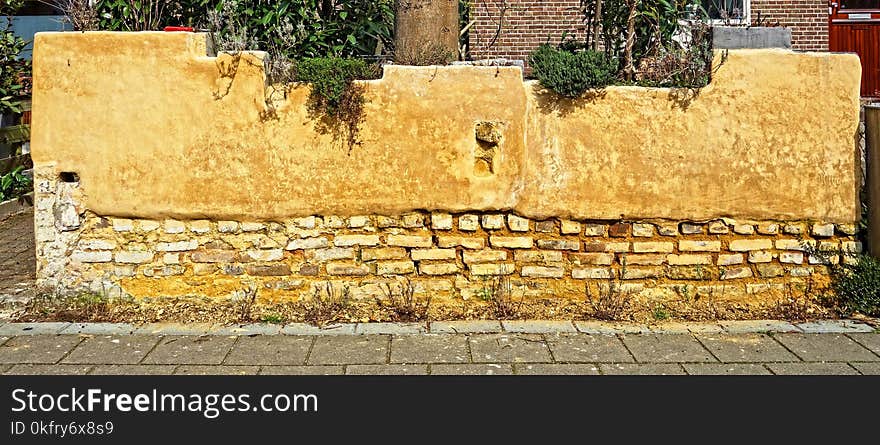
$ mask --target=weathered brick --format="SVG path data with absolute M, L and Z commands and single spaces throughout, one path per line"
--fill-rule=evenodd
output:
M 157 230 L 162 225 L 158 221 L 152 220 L 138 220 L 137 227 L 138 232 L 146 233 L 151 232 Z
M 561 278 L 564 274 L 564 269 L 560 267 L 532 266 L 523 266 L 521 270 L 521 276 L 526 277 L 549 278 Z
M 663 236 L 678 236 L 678 226 L 673 224 L 661 224 L 657 226 L 658 233 Z
M 789 224 L 784 225 L 783 230 L 784 234 L 797 235 L 803 235 L 806 231 L 804 225 L 799 223 Z
M 834 235 L 835 228 L 833 224 L 827 223 L 817 223 L 812 225 L 811 235 L 818 237 L 830 237 Z
M 134 227 L 133 223 L 134 222 L 130 219 L 111 218 L 112 228 L 113 226 L 114 231 L 119 232 L 128 232 L 132 231 Z
M 324 237 L 310 237 L 308 238 L 294 239 L 289 242 L 285 248 L 287 250 L 295 250 L 316 249 L 329 247 L 330 243 L 328 239 Z
M 166 265 L 162 266 L 148 267 L 143 270 L 143 275 L 147 277 L 159 277 L 181 275 L 185 274 L 185 268 L 180 265 Z
M 197 240 L 185 240 L 187 241 L 171 242 L 163 242 L 157 243 L 156 250 L 166 252 L 185 251 L 190 251 L 199 248 Z
M 580 234 L 581 230 L 581 225 L 579 222 L 568 220 L 561 220 L 561 226 L 560 230 L 563 235 L 576 235 Z
M 830 255 L 824 254 L 822 255 L 808 255 L 808 263 L 813 265 L 830 264 L 839 264 L 839 255 Z
M 355 259 L 355 250 L 352 248 L 326 248 L 324 249 L 311 249 L 305 251 L 305 257 L 307 260 L 320 262 L 332 260 L 349 259 Z
M 713 221 L 708 224 L 708 230 L 710 234 L 725 234 L 729 233 L 729 227 L 722 221 Z
M 572 279 L 610 279 L 615 275 L 614 270 L 607 268 L 576 268 L 572 270 Z
M 748 267 L 727 267 L 721 269 L 721 274 L 720 278 L 723 280 L 735 279 L 752 277 L 753 275 L 751 269 Z
M 512 263 L 482 263 L 478 264 L 472 264 L 468 266 L 472 275 L 484 276 L 487 275 L 509 275 L 515 273 L 515 265 Z
M 560 263 L 563 259 L 563 254 L 559 251 L 516 250 L 514 254 L 515 261 L 519 263 Z
M 320 223 L 320 219 L 315 216 L 305 216 L 307 217 L 302 217 L 294 219 L 293 221 L 296 226 L 303 229 L 313 229 L 317 227 Z M 242 226 L 242 227 L 244 231 L 244 226 Z
M 681 240 L 679 243 L 679 250 L 685 252 L 720 252 L 721 248 L 721 241 L 710 241 L 702 240 L 698 241 L 688 240 Z
M 635 237 L 650 237 L 654 236 L 654 228 L 653 224 L 640 223 L 636 223 L 632 225 L 632 235 Z
M 445 213 L 431 213 L 431 225 L 432 229 L 437 230 L 451 230 L 453 227 L 453 218 L 451 214 Z
M 245 265 L 245 270 L 248 275 L 257 276 L 283 276 L 291 274 L 291 268 L 286 264 L 277 263 L 279 264 L 249 264 Z
M 608 232 L 610 237 L 626 237 L 630 235 L 631 231 L 631 224 L 627 223 L 617 223 L 609 226 Z
M 326 228 L 336 229 L 340 229 L 346 227 L 346 222 L 344 217 L 334 215 L 324 216 L 324 224 Z
M 856 253 L 861 253 L 863 249 L 862 243 L 859 241 L 843 241 L 841 247 L 842 251 L 855 254 Z
M 511 214 L 507 216 L 507 220 L 508 226 L 511 231 L 518 232 L 525 232 L 529 230 L 529 220 L 525 218 L 520 217 L 516 215 Z
M 733 230 L 734 233 L 742 235 L 753 235 L 755 232 L 755 226 L 751 224 L 738 223 L 734 225 Z
M 436 248 L 434 249 L 415 249 L 411 251 L 411 258 L 416 261 L 427 260 L 454 260 L 456 257 L 456 249 L 440 249 Z
M 758 250 L 768 250 L 773 248 L 773 241 L 769 239 L 751 239 L 749 240 L 732 240 L 729 244 L 729 250 L 735 252 L 744 252 Z
M 458 226 L 460 230 L 465 231 L 476 231 L 479 227 L 479 218 L 477 215 L 469 214 L 459 216 Z
M 457 236 L 438 236 L 438 247 L 443 248 L 462 247 L 466 249 L 482 249 L 486 247 L 486 242 L 484 238 L 461 237 Z
M 766 251 L 750 251 L 749 254 L 749 260 L 748 258 L 749 263 L 770 263 L 773 259 L 773 253 Z
M 557 230 L 555 221 L 551 220 L 545 220 L 543 221 L 537 221 L 535 224 L 535 231 L 543 233 L 555 233 Z
M 111 251 L 74 251 L 71 255 L 71 260 L 75 262 L 84 263 L 99 263 L 112 261 L 113 255 Z
M 836 227 L 838 232 L 846 235 L 853 236 L 858 233 L 858 229 L 856 225 L 852 224 L 838 224 Z
M 498 230 L 504 228 L 504 215 L 496 214 L 487 214 L 482 216 L 482 228 L 489 230 Z
M 759 264 L 755 266 L 759 276 L 766 278 L 779 277 L 784 275 L 784 268 L 780 264 L 770 263 L 765 264 Z
M 625 280 L 636 279 L 657 278 L 663 275 L 664 269 L 659 267 L 627 267 L 620 272 L 622 273 L 621 278 Z
M 234 221 L 218 221 L 218 231 L 221 233 L 236 233 L 239 228 L 239 224 Z
M 304 276 L 317 276 L 319 272 L 320 268 L 317 264 L 310 264 L 302 264 L 299 269 L 298 274 Z
M 370 222 L 370 216 L 359 215 L 357 216 L 353 216 L 349 217 L 348 224 L 349 228 L 362 228 L 367 226 Z
M 433 238 L 429 235 L 424 236 L 416 235 L 388 235 L 386 238 L 386 244 L 390 246 L 421 248 L 425 248 L 432 247 L 433 243 Z
M 623 265 L 625 257 L 625 265 L 660 265 L 666 262 L 667 255 L 663 254 L 637 254 L 633 255 L 621 255 L 621 262 Z
M 553 240 L 537 240 L 537 244 L 538 248 L 542 249 L 555 250 L 567 250 L 576 251 L 580 249 L 580 241 L 574 240 L 568 240 L 557 239 Z
M 207 249 L 205 250 L 201 250 L 195 251 L 190 254 L 191 261 L 197 263 L 216 263 L 233 262 L 237 256 L 237 252 L 233 250 Z
M 147 251 L 119 251 L 115 253 L 115 262 L 126 264 L 144 264 L 152 262 L 154 258 L 154 253 Z
M 250 259 L 254 261 L 268 262 L 281 260 L 284 254 L 281 249 L 269 249 L 265 250 L 249 250 L 244 253 Z
M 256 232 L 261 231 L 265 229 L 265 224 L 258 222 L 241 222 L 240 227 L 243 232 Z
M 712 269 L 696 265 L 698 266 L 671 266 L 666 270 L 667 278 L 675 280 L 714 280 L 714 274 Z
M 370 274 L 370 269 L 368 265 L 351 262 L 329 262 L 326 266 L 327 273 L 330 275 L 340 275 L 363 276 Z
M 218 268 L 216 264 L 204 263 L 197 263 L 193 265 L 193 274 L 196 276 L 201 276 L 210 275 L 217 272 Z
M 533 248 L 533 239 L 530 237 L 516 237 L 494 236 L 490 236 L 490 243 L 493 247 L 510 248 Z
M 781 263 L 794 264 L 802 264 L 804 260 L 804 256 L 803 252 L 781 252 L 779 255 L 779 260 Z
M 603 224 L 587 223 L 583 225 L 584 227 L 584 232 L 585 236 L 605 236 L 607 226 Z
M 680 232 L 686 235 L 699 234 L 703 234 L 703 225 L 699 224 L 687 223 L 680 223 Z
M 663 253 L 670 253 L 674 251 L 674 244 L 671 242 L 634 242 L 632 248 L 633 246 L 633 252 L 640 253 L 652 253 L 656 252 Z
M 816 242 L 812 240 L 783 239 L 782 239 L 775 240 L 776 249 L 781 250 L 787 250 L 802 251 L 806 250 L 806 247 L 816 247 Z
M 717 264 L 720 265 L 738 265 L 744 263 L 744 256 L 741 254 L 719 254 Z
M 818 244 L 818 250 L 821 252 L 835 252 L 840 250 L 840 243 L 837 241 L 819 241 Z
M 176 253 L 170 252 L 164 254 L 162 260 L 163 264 L 181 264 L 181 257 L 185 254 L 181 253 Z
M 410 213 L 402 215 L 402 224 L 404 228 L 423 228 L 425 225 L 425 216 L 420 213 Z
M 712 256 L 708 254 L 668 254 L 666 260 L 671 265 L 708 265 L 712 264 Z
M 807 267 L 791 267 L 788 271 L 789 275 L 793 277 L 806 277 L 812 275 L 814 271 L 813 267 L 805 266 Z
M 502 261 L 507 260 L 508 256 L 507 251 L 493 250 L 482 250 L 478 251 L 463 251 L 463 261 L 468 264 L 475 263 L 484 263 Z
M 190 222 L 189 227 L 190 231 L 194 233 L 201 234 L 209 233 L 212 229 L 210 221 L 206 220 L 198 220 Z
M 415 272 L 415 266 L 413 261 L 380 261 L 376 263 L 377 269 L 377 274 L 382 275 L 396 275 L 409 274 Z
M 186 226 L 183 222 L 176 220 L 169 220 L 164 220 L 164 232 L 170 234 L 178 234 L 186 232 Z
M 759 223 L 757 226 L 757 233 L 764 235 L 775 235 L 779 233 L 779 224 L 775 223 L 770 223 L 767 222 L 763 223 Z
M 374 246 L 380 244 L 380 239 L 378 235 L 336 235 L 333 241 L 333 244 L 338 247 L 345 247 L 358 245 L 365 246 Z
M 111 250 L 116 249 L 117 245 L 116 241 L 111 239 L 84 239 L 77 242 L 77 247 L 81 250 Z
M 244 269 L 241 265 L 233 264 L 224 264 L 219 266 L 223 273 L 227 275 L 236 276 L 244 274 Z
M 576 265 L 611 265 L 614 259 L 614 254 L 608 253 L 573 253 L 568 255 L 570 262 Z
M 459 273 L 459 266 L 455 263 L 423 263 L 419 265 L 419 270 L 420 274 L 429 275 L 450 275 Z

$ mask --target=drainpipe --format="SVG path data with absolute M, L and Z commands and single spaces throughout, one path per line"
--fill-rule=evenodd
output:
M 866 140 L 865 153 L 867 165 L 867 172 L 868 227 L 867 242 L 868 252 L 876 258 L 880 258 L 880 104 L 865 105 L 865 134 Z

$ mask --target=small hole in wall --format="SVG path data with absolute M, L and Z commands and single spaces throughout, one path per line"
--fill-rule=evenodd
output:
M 59 175 L 59 181 L 65 183 L 79 183 L 80 179 L 78 174 L 74 172 L 61 172 Z

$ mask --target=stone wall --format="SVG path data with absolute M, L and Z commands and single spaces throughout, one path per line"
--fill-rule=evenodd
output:
M 419 291 L 446 298 L 472 298 L 492 277 L 505 276 L 530 296 L 583 297 L 584 285 L 619 281 L 622 287 L 659 296 L 708 294 L 733 298 L 767 293 L 826 270 L 818 259 L 804 254 L 804 245 L 859 251 L 855 227 L 861 213 L 858 196 L 861 174 L 857 152 L 860 64 L 853 55 L 795 53 L 778 50 L 731 51 L 724 61 L 719 55 L 713 83 L 699 92 L 617 86 L 575 101 L 562 99 L 521 78 L 518 67 L 385 67 L 384 79 L 366 82 L 368 100 L 360 143 L 349 150 L 308 111 L 306 85 L 266 87 L 261 53 L 206 57 L 203 35 L 180 33 L 48 33 L 36 36 L 32 147 L 36 178 L 35 209 L 39 285 L 60 292 L 89 291 L 133 297 L 185 296 L 232 297 L 257 289 L 264 300 L 288 300 L 310 295 L 315 286 L 328 281 L 349 285 L 356 297 L 381 295 L 380 284 L 408 278 Z

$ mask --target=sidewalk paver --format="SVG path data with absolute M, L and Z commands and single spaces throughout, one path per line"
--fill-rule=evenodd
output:
M 430 371 L 431 375 L 513 375 L 513 367 L 509 364 L 505 364 L 492 363 L 488 364 L 433 364 Z
M 177 365 L 98 365 L 93 368 L 90 374 L 95 375 L 169 375 L 173 373 Z
M 324 365 L 367 364 L 377 364 L 386 363 L 390 337 L 383 335 L 364 335 L 360 336 L 335 336 L 317 337 L 308 361 L 309 364 Z
M 388 365 L 348 365 L 346 368 L 346 374 L 353 375 L 428 375 L 428 364 L 412 364 L 408 365 L 396 364 Z
M 880 357 L 845 335 L 841 334 L 778 334 L 773 337 L 805 361 L 812 362 L 830 362 L 865 361 L 880 361 Z
M 795 325 L 805 333 L 867 333 L 875 331 L 872 327 L 866 324 L 849 320 L 822 320 L 820 321 L 808 322 L 800 323 Z
M 531 333 L 535 334 L 550 333 L 560 333 L 567 332 L 574 333 L 578 332 L 573 323 L 569 321 L 551 321 L 529 320 L 506 320 L 501 322 L 504 330 L 513 333 Z
M 7 336 L 34 335 L 56 334 L 60 334 L 60 332 L 71 325 L 67 322 L 46 322 L 44 323 L 6 323 L 0 326 L 0 335 Z
M 301 365 L 297 366 L 263 366 L 260 371 L 260 375 L 341 375 L 345 372 L 343 366 L 306 366 Z
M 687 363 L 682 365 L 688 374 L 693 375 L 770 375 L 771 373 L 768 369 L 763 366 L 758 364 L 744 363 Z
M 298 336 L 256 336 L 254 337 L 240 337 L 224 361 L 228 365 L 303 365 L 316 337 Z
M 351 335 L 355 333 L 356 324 L 352 323 L 348 324 L 338 324 L 322 327 L 318 327 L 303 323 L 292 323 L 283 326 L 281 329 L 281 334 L 286 335 Z
M 857 375 L 857 371 L 845 363 L 772 363 L 766 365 L 774 374 L 781 375 Z
M 799 361 L 798 357 L 793 354 L 769 336 L 764 334 L 728 334 L 726 335 L 698 335 L 697 339 L 716 357 L 722 362 L 734 363 L 743 362 L 778 362 Z
M 0 363 L 9 364 L 49 364 L 56 363 L 69 353 L 82 339 L 78 336 L 42 335 L 29 335 L 10 338 L 0 346 Z
M 61 334 L 76 334 L 99 335 L 122 335 L 133 334 L 137 327 L 129 324 L 119 323 L 72 323 L 60 331 Z
M 719 324 L 724 328 L 725 332 L 732 333 L 778 332 L 779 333 L 793 332 L 798 333 L 802 331 L 793 324 L 789 322 L 777 320 L 734 320 L 732 321 L 720 321 Z
M 468 351 L 467 337 L 459 335 L 430 334 L 428 335 L 416 336 L 406 335 L 392 337 L 390 363 L 463 363 L 470 362 L 470 355 Z
M 77 364 L 138 364 L 156 345 L 160 338 L 155 336 L 130 335 L 124 336 L 105 336 L 87 337 L 81 342 L 63 359 L 62 363 Z
M 71 365 L 65 364 L 57 365 L 35 364 L 19 364 L 14 366 L 5 373 L 9 375 L 85 375 L 94 367 L 91 365 Z
M 557 364 L 515 364 L 514 367 L 516 375 L 600 375 L 600 370 L 597 364 Z
M 501 322 L 492 320 L 462 320 L 460 321 L 438 321 L 430 323 L 430 333 L 437 333 L 457 334 L 462 333 L 498 333 L 502 331 Z
M 880 363 L 876 362 L 871 362 L 861 363 L 855 362 L 857 363 L 850 363 L 850 365 L 856 368 L 861 374 L 866 375 L 880 375 Z
M 673 334 L 652 334 L 650 335 L 626 335 L 622 337 L 624 343 L 638 362 L 651 363 L 696 362 L 716 362 L 715 358 L 691 335 Z
M 237 337 L 219 336 L 166 336 L 161 338 L 157 345 L 146 357 L 143 361 L 144 364 L 208 364 L 219 365 L 225 358 L 235 342 Z
M 624 364 L 600 364 L 599 366 L 602 373 L 606 375 L 684 375 L 686 373 L 680 364 L 663 363 L 643 364 L 628 363 Z
M 175 370 L 173 374 L 180 375 L 257 375 L 261 368 L 257 366 L 222 366 L 200 365 L 182 365 Z
M 573 334 L 546 335 L 547 343 L 556 361 L 563 362 L 597 363 L 602 362 L 634 362 L 635 360 L 618 337 L 605 335 Z
M 355 334 L 372 334 L 379 335 L 383 334 L 388 335 L 413 335 L 427 332 L 427 325 L 424 323 L 358 323 L 355 328 Z
M 880 334 L 873 333 L 869 334 L 863 333 L 853 333 L 848 336 L 866 348 L 878 355 L 880 355 Z
M 478 363 L 545 362 L 553 362 L 548 346 L 542 336 L 535 334 L 476 334 L 469 337 L 469 341 L 473 362 Z

